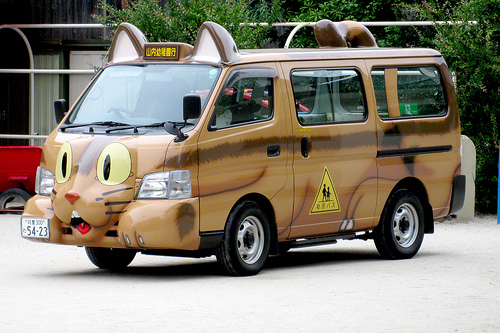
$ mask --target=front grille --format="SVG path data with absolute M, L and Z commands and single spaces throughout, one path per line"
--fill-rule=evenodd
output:
M 118 237 L 118 235 L 117 230 L 108 230 L 105 235 L 107 237 Z
M 62 234 L 65 235 L 71 235 L 73 234 L 73 230 L 65 223 L 61 223 Z
M 117 230 L 118 226 L 118 222 L 116 222 L 113 227 L 112 227 L 106 232 L 105 236 L 108 237 L 118 237 L 118 233 Z

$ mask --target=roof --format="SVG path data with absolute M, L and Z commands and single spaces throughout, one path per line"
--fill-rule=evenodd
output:
M 386 48 L 371 47 L 367 48 L 338 48 L 298 49 L 269 49 L 247 50 L 240 50 L 241 57 L 238 61 L 239 63 L 246 62 L 250 63 L 254 62 L 271 61 L 289 61 L 312 60 L 359 59 L 382 58 L 404 58 L 427 57 L 441 57 L 442 55 L 436 50 L 424 48 Z
M 225 28 L 213 22 L 206 22 L 201 26 L 194 46 L 182 43 L 149 43 L 143 33 L 133 25 L 123 22 L 118 28 L 113 40 L 109 55 L 109 64 L 113 64 L 125 62 L 175 61 L 184 63 L 191 62 L 227 65 L 247 64 L 278 61 L 329 60 L 341 59 L 400 58 L 433 57 L 441 57 L 440 53 L 434 49 L 414 48 L 379 48 L 372 35 L 366 27 L 357 22 L 349 21 L 334 23 L 328 20 L 323 20 L 316 23 L 315 28 L 315 36 L 320 47 L 315 49 L 249 49 L 239 50 L 233 38 Z

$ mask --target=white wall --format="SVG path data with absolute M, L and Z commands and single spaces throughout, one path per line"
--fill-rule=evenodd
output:
M 48 135 L 56 126 L 54 111 L 54 101 L 60 98 L 59 93 L 59 76 L 51 74 L 36 74 L 34 77 L 34 132 L 40 135 Z M 56 69 L 60 67 L 59 55 L 34 55 L 34 64 L 36 69 Z M 43 145 L 44 139 L 34 139 L 34 145 Z
M 95 69 L 96 71 L 103 66 L 107 61 L 105 58 L 107 51 L 70 51 L 70 69 Z M 71 106 L 89 83 L 93 76 L 89 74 L 71 74 L 69 86 L 70 91 L 68 105 Z
M 466 136 L 462 134 L 462 145 L 461 149 L 462 153 L 462 174 L 466 176 L 466 192 L 464 205 L 462 209 L 456 213 L 457 217 L 462 220 L 470 220 L 474 218 L 475 192 L 476 164 L 476 152 L 475 147 L 472 141 Z

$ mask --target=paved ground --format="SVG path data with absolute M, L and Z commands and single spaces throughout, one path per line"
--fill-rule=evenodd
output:
M 169 332 L 413 332 L 500 332 L 500 228 L 495 217 L 478 218 L 473 221 L 437 223 L 435 235 L 426 235 L 421 251 L 414 259 L 403 261 L 386 261 L 379 257 L 372 241 L 342 241 L 335 245 L 292 250 L 286 257 L 271 257 L 267 266 L 258 276 L 239 278 L 222 276 L 214 258 L 196 259 L 138 256 L 127 271 L 119 274 L 96 269 L 88 260 L 83 248 L 33 243 L 20 238 L 19 215 L 0 215 L 0 332 L 108 332 L 112 331 Z

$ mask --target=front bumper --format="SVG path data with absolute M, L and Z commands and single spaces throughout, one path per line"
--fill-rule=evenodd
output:
M 96 239 L 86 239 L 78 234 L 74 228 L 59 220 L 54 212 L 50 198 L 44 196 L 36 195 L 27 202 L 22 217 L 40 217 L 49 218 L 50 238 L 46 239 L 28 238 L 29 240 L 52 243 L 81 246 L 144 249 L 169 249 L 193 251 L 199 249 L 200 242 L 199 227 L 199 198 L 193 198 L 178 200 L 137 200 L 129 204 L 119 218 L 117 223 L 110 227 L 103 236 Z

